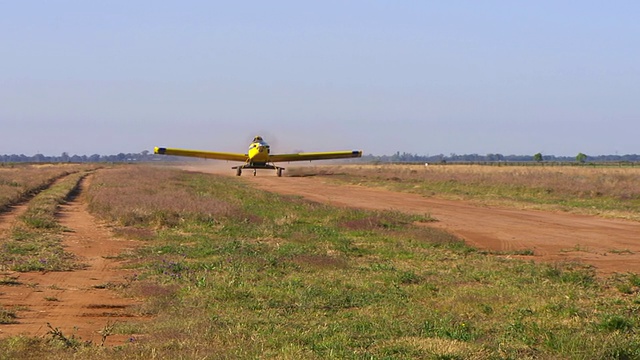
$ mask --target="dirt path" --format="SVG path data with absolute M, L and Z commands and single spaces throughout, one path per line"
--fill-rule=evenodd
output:
M 4 234 L 10 230 L 18 217 L 25 213 L 28 207 L 28 203 L 24 203 L 20 204 L 11 206 L 9 211 L 0 214 L 0 234 Z
M 636 222 L 564 213 L 475 206 L 467 202 L 427 198 L 414 194 L 396 192 L 370 187 L 334 184 L 321 177 L 286 177 L 278 178 L 270 172 L 261 172 L 256 176 L 242 176 L 243 180 L 258 188 L 277 193 L 302 196 L 311 200 L 335 205 L 380 210 L 394 210 L 411 213 L 431 215 L 439 221 L 430 226 L 446 230 L 462 238 L 469 244 L 482 249 L 512 253 L 518 250 L 531 250 L 535 255 L 522 257 L 543 261 L 579 261 L 594 265 L 600 275 L 631 272 L 640 274 L 640 223 Z M 212 166 L 184 167 L 191 170 L 233 175 L 228 167 Z
M 21 334 L 36 336 L 45 336 L 49 330 L 47 323 L 59 329 L 68 337 L 72 335 L 99 344 L 103 341 L 100 332 L 109 324 L 128 321 L 133 317 L 131 307 L 137 305 L 135 300 L 122 297 L 112 289 L 125 282 L 127 277 L 132 275 L 130 271 L 121 269 L 121 262 L 113 257 L 136 246 L 135 242 L 113 238 L 108 230 L 89 214 L 84 201 L 83 192 L 91 179 L 87 178 L 80 183 L 79 196 L 62 207 L 59 217 L 60 223 L 72 231 L 63 233 L 65 250 L 78 256 L 79 262 L 88 265 L 86 269 L 71 272 L 23 273 L 3 271 L 0 278 L 12 279 L 18 284 L 12 285 L 0 285 L 0 304 L 8 309 L 16 309 L 18 324 L 0 325 L 0 337 Z M 20 209 L 16 209 L 0 218 L 0 233 L 6 234 Z M 107 345 L 120 344 L 127 340 L 127 336 L 113 335 L 107 338 Z

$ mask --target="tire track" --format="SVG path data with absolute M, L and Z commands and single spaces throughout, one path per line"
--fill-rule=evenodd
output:
M 80 180 L 77 190 L 68 203 L 61 206 L 58 216 L 59 224 L 71 230 L 64 233 L 63 242 L 66 251 L 75 254 L 80 262 L 87 265 L 85 269 L 68 272 L 30 273 L 19 273 L 4 271 L 0 276 L 14 280 L 15 285 L 0 285 L 0 304 L 7 309 L 16 309 L 18 323 L 0 325 L 0 337 L 24 334 L 31 336 L 43 336 L 49 332 L 48 323 L 59 329 L 68 337 L 72 335 L 85 341 L 100 343 L 102 339 L 101 331 L 109 324 L 116 322 L 127 322 L 133 319 L 140 320 L 135 314 L 135 308 L 140 302 L 134 299 L 122 297 L 115 289 L 125 284 L 133 272 L 122 268 L 123 263 L 115 258 L 119 254 L 139 246 L 138 242 L 114 238 L 109 230 L 101 224 L 88 212 L 84 193 L 93 176 L 89 175 Z M 22 210 L 15 208 L 2 222 L 4 227 L 16 220 Z M 113 335 L 108 338 L 108 343 L 124 343 L 130 336 L 122 335 Z
M 8 233 L 16 222 L 19 217 L 23 215 L 26 211 L 28 207 L 28 201 L 13 205 L 9 206 L 9 210 L 2 213 L 0 213 L 0 239 L 5 239 Z
M 62 181 L 73 173 L 63 175 L 53 178 L 42 186 L 35 189 L 30 190 L 21 200 L 14 203 L 7 204 L 0 212 L 0 240 L 4 239 L 9 236 L 7 234 L 22 215 L 25 213 L 29 206 L 29 202 L 40 193 L 54 186 Z

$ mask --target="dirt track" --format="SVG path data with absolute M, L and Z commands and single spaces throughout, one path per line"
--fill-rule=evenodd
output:
M 278 178 L 269 172 L 262 172 L 255 176 L 243 176 L 244 180 L 256 187 L 281 194 L 300 195 L 310 200 L 342 206 L 382 210 L 392 209 L 404 212 L 430 215 L 439 221 L 432 226 L 444 229 L 457 235 L 472 245 L 481 249 L 510 252 L 517 250 L 533 250 L 534 256 L 525 257 L 543 261 L 581 261 L 595 266 L 599 275 L 631 272 L 640 274 L 640 223 L 564 213 L 475 206 L 463 201 L 451 201 L 361 186 L 339 185 L 333 184 L 321 177 Z M 207 171 L 221 173 L 217 169 Z
M 50 330 L 47 323 L 61 330 L 66 337 L 75 336 L 98 344 L 102 342 L 101 330 L 116 321 L 121 322 L 131 319 L 132 313 L 129 309 L 137 303 L 133 299 L 123 298 L 110 288 L 126 281 L 126 277 L 131 275 L 131 271 L 120 269 L 121 263 L 112 257 L 136 246 L 133 241 L 114 239 L 106 228 L 97 222 L 88 212 L 82 194 L 89 178 L 80 184 L 80 195 L 62 207 L 59 217 L 60 224 L 71 230 L 64 234 L 65 251 L 75 254 L 82 263 L 87 265 L 86 269 L 76 271 L 39 273 L 35 272 L 21 273 L 1 271 L 0 278 L 15 280 L 15 285 L 0 285 L 0 304 L 9 309 L 16 309 L 18 324 L 0 324 L 0 337 L 22 334 L 34 336 L 45 336 Z M 5 236 L 18 215 L 26 210 L 26 204 L 15 208 L 0 217 L 0 236 Z M 129 337 L 120 335 L 113 335 L 107 338 L 106 345 L 121 344 Z

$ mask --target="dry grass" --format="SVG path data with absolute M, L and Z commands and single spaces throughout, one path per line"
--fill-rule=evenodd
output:
M 531 208 L 564 210 L 640 220 L 640 168 L 592 167 L 585 166 L 579 167 L 504 166 L 460 165 L 357 165 L 355 166 L 321 166 L 289 169 L 289 176 L 330 176 L 335 179 L 365 185 L 382 186 L 397 190 L 407 191 L 444 198 L 473 200 L 488 204 L 495 204 Z
M 60 164 L 28 165 L 0 166 L 0 211 L 4 210 L 8 207 L 12 205 L 25 200 L 51 185 L 57 179 L 63 176 L 88 168 L 86 165 L 68 164 Z
M 360 165 L 356 166 L 337 166 L 291 169 L 290 176 L 294 171 L 299 175 L 301 171 L 308 172 L 316 172 L 320 174 L 341 174 L 388 181 L 420 181 L 453 182 L 477 184 L 488 186 L 515 186 L 544 189 L 549 192 L 567 193 L 578 197 L 611 196 L 622 200 L 629 199 L 640 199 L 640 168 L 556 167 L 513 167 L 505 166 L 501 167 L 474 165 L 432 165 L 428 166 L 408 165 Z
M 216 223 L 219 219 L 236 215 L 241 211 L 236 202 L 223 200 L 206 193 L 195 193 L 182 184 L 181 178 L 183 174 L 177 170 L 147 166 L 132 166 L 109 169 L 97 173 L 88 192 L 90 206 L 90 210 L 100 216 L 123 226 L 131 226 L 152 224 L 157 227 L 169 227 L 174 226 L 188 219 L 197 219 L 203 222 Z

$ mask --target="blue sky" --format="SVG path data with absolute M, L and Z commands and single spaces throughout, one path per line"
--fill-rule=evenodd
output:
M 155 145 L 212 150 L 244 152 L 253 135 L 262 134 L 276 152 L 362 149 L 367 154 L 384 155 L 399 151 L 423 155 L 479 153 L 573 155 L 582 152 L 590 155 L 640 153 L 640 1 L 248 1 L 0 1 L 0 154 L 111 154 L 151 150 Z

